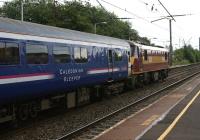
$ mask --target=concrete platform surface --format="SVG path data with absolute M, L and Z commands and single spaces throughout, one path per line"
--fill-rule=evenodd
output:
M 121 121 L 111 128 L 105 131 L 93 139 L 100 140 L 129 140 L 138 139 L 153 140 L 157 139 L 160 135 L 166 128 L 166 127 L 170 125 L 165 123 L 171 123 L 173 119 L 169 120 L 158 126 L 153 127 L 156 123 L 160 124 L 160 122 L 167 114 L 172 110 L 173 110 L 176 105 L 182 101 L 184 101 L 189 98 L 184 98 L 190 96 L 191 96 L 195 93 L 200 89 L 200 77 L 197 76 L 192 79 L 181 86 L 177 88 L 170 93 L 160 99 L 147 107 Z M 152 133 L 150 128 L 151 128 L 152 128 L 153 126 Z M 174 118 L 177 114 L 173 114 L 175 115 Z M 199 114 L 200 116 L 200 112 L 199 110 Z M 199 119 L 200 121 L 200 117 L 199 115 Z M 200 130 L 199 133 L 200 135 Z
M 163 140 L 200 140 L 200 91 L 195 90 L 183 100 L 166 115 L 164 119 L 159 122 L 142 136 L 140 139 L 143 140 L 156 140 L 154 139 Z

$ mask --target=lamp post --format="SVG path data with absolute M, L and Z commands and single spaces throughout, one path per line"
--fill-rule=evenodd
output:
M 21 21 L 24 21 L 24 4 L 28 4 L 29 3 L 25 3 L 24 0 L 21 0 Z M 38 4 L 38 2 L 28 2 L 34 4 Z
M 24 12 L 23 14 L 24 9 L 23 11 L 24 4 L 23 0 L 21 0 L 21 21 L 23 21 L 23 16 Z
M 107 22 L 97 22 L 99 23 L 95 23 L 94 26 L 94 32 L 96 35 L 96 29 L 97 25 L 102 24 L 107 24 Z

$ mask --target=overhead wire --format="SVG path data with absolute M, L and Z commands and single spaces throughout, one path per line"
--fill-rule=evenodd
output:
M 160 0 L 158 0 L 158 1 L 165 10 L 176 23 L 176 19 L 175 21 L 174 17 L 163 4 Z
M 120 7 L 112 3 L 108 2 L 104 0 L 99 0 L 101 1 L 116 8 L 127 13 L 128 13 L 133 16 L 146 22 L 149 24 L 151 24 L 163 30 L 168 31 L 168 29 L 164 27 L 158 25 L 154 23 L 152 23 L 148 20 L 143 17 L 140 16 L 126 9 Z
M 160 0 L 156 0 L 156 2 L 157 2 L 164 8 L 165 12 L 166 12 L 170 15 L 166 16 L 162 16 L 160 18 L 164 19 L 166 17 L 166 18 L 170 17 L 175 21 L 174 16 L 184 16 L 193 15 L 191 14 L 178 14 L 172 15 L 166 8 L 162 3 Z M 178 34 L 175 32 L 173 33 L 176 39 L 177 37 L 180 41 L 181 38 L 185 38 L 181 35 L 183 34 Z M 179 28 L 179 29 L 182 27 L 178 26 L 178 23 L 177 22 L 174 22 L 176 27 L 176 24 Z M 181 31 L 185 31 L 183 30 L 185 29 L 181 30 Z M 165 15 L 164 12 L 163 15 Z
M 101 8 L 107 11 L 105 7 L 103 6 L 101 2 L 103 2 L 107 4 L 112 6 L 113 7 L 125 12 L 131 15 L 136 18 L 140 19 L 148 23 L 149 25 L 149 23 L 163 30 L 168 32 L 169 30 L 168 26 L 167 28 L 166 28 L 159 25 L 155 23 L 151 23 L 149 19 L 147 18 L 154 18 L 152 17 L 143 17 L 136 14 L 130 11 L 125 8 L 121 8 L 121 7 L 109 2 L 105 0 L 96 0 L 96 1 L 100 6 Z M 157 3 L 152 3 L 146 2 L 142 0 L 138 0 L 139 2 L 145 4 L 145 5 L 149 5 L 150 7 L 150 5 L 155 6 L 156 4 Z M 160 17 L 165 17 L 162 15 L 166 15 L 164 13 L 162 14 L 163 13 L 159 10 L 155 11 L 158 12 L 160 15 Z M 181 34 L 177 35 L 179 34 L 174 33 L 174 36 L 176 36 L 176 38 L 183 38 L 182 36 L 180 37 Z M 156 7 L 157 10 L 159 7 Z M 160 0 L 156 0 L 157 2 Z M 160 3 L 157 4 L 161 5 Z M 176 25 L 178 25 L 177 22 Z
M 149 21 L 142 17 L 141 17 L 134 13 L 129 11 L 126 9 L 124 9 L 118 6 L 104 0 L 100 0 L 103 1 L 105 3 L 106 3 L 116 8 L 126 12 L 134 16 L 147 22 L 149 22 Z

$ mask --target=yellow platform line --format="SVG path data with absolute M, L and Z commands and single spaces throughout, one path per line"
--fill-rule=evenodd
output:
M 200 90 L 192 99 L 187 105 L 175 119 L 172 123 L 164 132 L 165 133 L 161 133 L 163 134 L 156 140 L 164 140 L 166 137 L 171 131 L 175 126 L 180 119 L 192 104 L 195 100 L 200 94 Z

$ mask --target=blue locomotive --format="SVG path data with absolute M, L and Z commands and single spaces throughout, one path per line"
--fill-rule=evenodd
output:
M 102 93 L 107 94 L 118 92 L 121 92 L 126 85 L 132 85 L 138 81 L 142 75 L 147 75 L 141 72 L 134 76 L 134 66 L 138 65 L 143 56 L 138 52 L 143 49 L 135 43 L 124 40 L 114 38 L 75 31 L 48 26 L 8 19 L 4 18 L 0 18 L 0 101 L 0 122 L 10 121 L 17 118 L 24 121 L 30 117 L 36 117 L 39 111 L 48 109 L 58 105 L 63 105 L 67 108 L 71 108 L 79 106 L 100 98 Z M 158 67 L 160 68 L 155 71 L 162 75 L 167 68 Z M 160 55 L 164 54 L 167 50 L 157 49 L 161 52 Z M 135 52 L 134 49 L 138 51 L 137 57 Z M 154 52 L 156 50 L 154 46 Z

